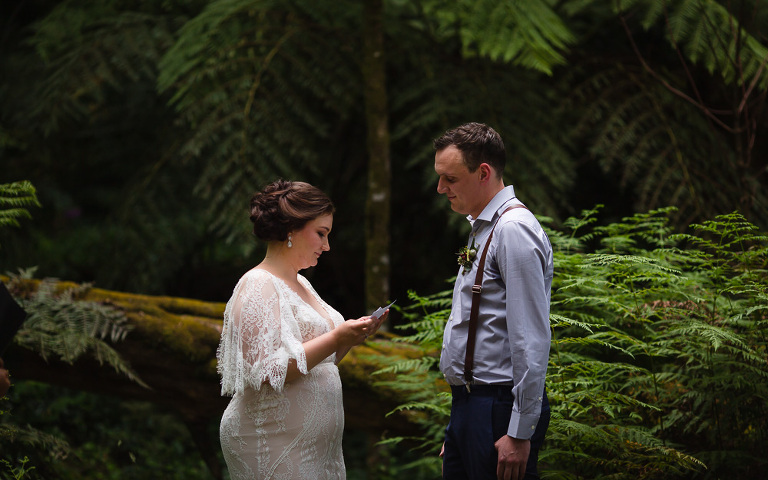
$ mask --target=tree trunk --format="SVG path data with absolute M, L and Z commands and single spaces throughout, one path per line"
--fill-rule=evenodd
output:
M 366 207 L 366 235 L 365 298 L 366 308 L 370 311 L 388 302 L 390 298 L 389 280 L 390 274 L 389 232 L 390 222 L 391 174 L 390 162 L 388 118 L 384 47 L 383 16 L 383 4 L 381 0 L 366 0 L 364 8 L 363 31 L 363 48 L 362 71 L 365 86 L 364 92 L 367 133 L 367 148 L 369 160 Z

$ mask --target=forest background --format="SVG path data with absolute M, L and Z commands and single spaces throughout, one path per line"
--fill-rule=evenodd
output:
M 506 181 L 554 232 L 574 232 L 597 221 L 608 229 L 563 246 L 563 252 L 600 254 L 608 237 L 614 253 L 639 254 L 617 241 L 639 235 L 624 219 L 650 211 L 664 212 L 664 241 L 658 246 L 643 236 L 643 248 L 668 247 L 666 237 L 717 218 L 720 226 L 747 221 L 762 231 L 768 226 L 765 100 L 768 89 L 768 5 L 761 1 L 655 0 L 597 1 L 244 1 L 77 1 L 11 0 L 0 9 L 0 185 L 27 179 L 36 188 L 39 201 L 18 229 L 1 231 L 0 272 L 36 267 L 35 277 L 53 277 L 118 291 L 224 302 L 239 276 L 255 264 L 263 252 L 248 231 L 247 203 L 253 190 L 278 177 L 308 181 L 327 191 L 337 206 L 330 251 L 308 276 L 324 299 L 352 318 L 391 299 L 422 301 L 412 292 L 441 292 L 456 272 L 455 255 L 468 227 L 436 193 L 431 140 L 447 129 L 467 121 L 487 122 L 500 132 L 508 148 Z M 30 422 L 42 408 L 52 429 L 66 432 L 77 449 L 79 479 L 89 467 L 128 479 L 124 464 L 167 471 L 169 458 L 195 458 L 195 449 L 172 414 L 152 407 L 21 381 L 14 388 L 16 416 Z M 123 421 L 149 430 L 122 434 L 131 447 L 105 448 L 84 426 L 103 425 L 83 413 L 101 410 L 108 419 L 100 429 L 114 433 Z M 740 379 L 751 385 L 765 383 L 765 338 L 757 335 L 739 357 L 752 373 Z M 200 459 L 171 463 L 181 479 L 204 467 Z M 757 437 L 753 452 L 764 446 L 766 424 L 748 423 Z M 764 315 L 758 294 L 742 313 Z M 764 412 L 764 391 L 747 395 Z M 679 475 L 722 475 L 698 471 L 691 463 Z M 419 332 L 406 313 L 394 322 Z M 147 444 L 150 431 L 170 435 Z M 763 270 L 759 255 L 749 271 Z M 567 478 L 600 478 L 595 472 Z M 765 286 L 765 274 L 752 281 Z

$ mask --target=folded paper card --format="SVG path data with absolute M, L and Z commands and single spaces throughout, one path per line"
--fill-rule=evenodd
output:
M 388 309 L 396 302 L 394 301 L 388 305 L 384 307 L 380 307 L 371 314 L 370 316 L 377 319 L 383 315 L 386 311 Z

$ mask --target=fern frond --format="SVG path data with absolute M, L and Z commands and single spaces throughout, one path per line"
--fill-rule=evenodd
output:
M 111 346 L 108 342 L 120 342 L 130 329 L 126 318 L 122 312 L 110 306 L 77 300 L 77 296 L 91 286 L 85 285 L 57 292 L 54 281 L 45 280 L 40 283 L 37 291 L 28 299 L 19 299 L 22 306 L 28 313 L 28 317 L 14 338 L 15 343 L 39 353 L 43 359 L 54 358 L 71 364 L 80 357 L 87 355 L 93 357 L 101 364 L 105 364 L 143 386 L 149 388 Z
M 435 405 L 434 403 L 416 402 L 404 404 L 387 413 L 387 416 L 403 411 L 412 410 L 420 410 L 435 413 L 441 416 L 448 416 L 450 413 L 450 401 L 448 401 L 446 405 Z
M 395 374 L 399 373 L 408 372 L 428 371 L 435 363 L 435 359 L 428 357 L 418 358 L 420 359 L 403 360 L 387 367 L 381 368 L 373 372 L 371 375 Z
M 562 315 L 551 313 L 550 316 L 550 323 L 552 328 L 556 329 L 566 327 L 571 327 L 575 326 L 580 328 L 590 333 L 593 333 L 593 328 L 601 326 L 602 325 L 598 324 L 583 322 Z
M 169 46 L 172 40 L 170 17 L 153 11 L 121 11 L 115 2 L 65 2 L 56 6 L 48 15 L 33 26 L 34 32 L 29 42 L 46 64 L 50 73 L 39 88 L 37 106 L 30 114 L 46 135 L 58 130 L 63 123 L 73 120 L 81 120 L 93 114 L 94 105 L 102 105 L 109 91 L 123 91 L 126 86 L 141 79 L 154 80 L 157 63 L 163 50 Z
M 768 88 L 768 71 L 765 67 L 768 56 L 768 46 L 763 43 L 764 39 L 743 27 L 737 17 L 737 13 L 729 11 L 729 6 L 715 0 L 677 1 L 671 2 L 655 0 L 631 1 L 615 2 L 616 11 L 620 14 L 634 10 L 644 10 L 642 24 L 647 30 L 658 24 L 665 24 L 669 42 L 675 47 L 680 47 L 693 64 L 701 64 L 712 74 L 719 74 L 726 83 L 745 85 L 755 82 L 762 91 Z
M 328 153 L 328 145 L 334 144 L 334 123 L 344 123 L 351 115 L 359 114 L 360 72 L 347 51 L 356 44 L 340 45 L 347 41 L 339 32 L 354 19 L 356 10 L 329 5 L 330 11 L 321 12 L 302 3 L 235 1 L 213 2 L 184 26 L 177 41 L 160 62 L 159 88 L 173 91 L 173 103 L 191 129 L 175 161 L 196 165 L 201 168 L 194 192 L 209 203 L 210 231 L 224 232 L 230 242 L 240 230 L 242 203 L 261 185 L 278 177 L 310 180 L 324 170 L 333 170 L 337 157 Z M 313 23 L 320 17 L 332 22 L 328 24 Z
M 564 55 L 568 45 L 574 43 L 575 37 L 563 20 L 555 11 L 552 2 L 501 2 L 484 0 L 479 2 L 463 2 L 460 19 L 467 24 L 461 28 L 461 33 L 465 54 L 471 55 L 476 54 L 487 56 L 494 60 L 508 62 L 551 75 L 554 67 L 565 63 Z
M 19 219 L 24 218 L 32 218 L 26 207 L 35 206 L 41 206 L 38 200 L 35 187 L 28 181 L 21 181 L 4 184 L 0 184 L 0 228 L 11 226 L 16 227 L 20 226 Z

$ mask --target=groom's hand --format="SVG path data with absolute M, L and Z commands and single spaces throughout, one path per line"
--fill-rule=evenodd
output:
M 523 480 L 530 451 L 530 440 L 517 439 L 504 434 L 495 444 L 498 453 L 497 474 L 498 480 Z

